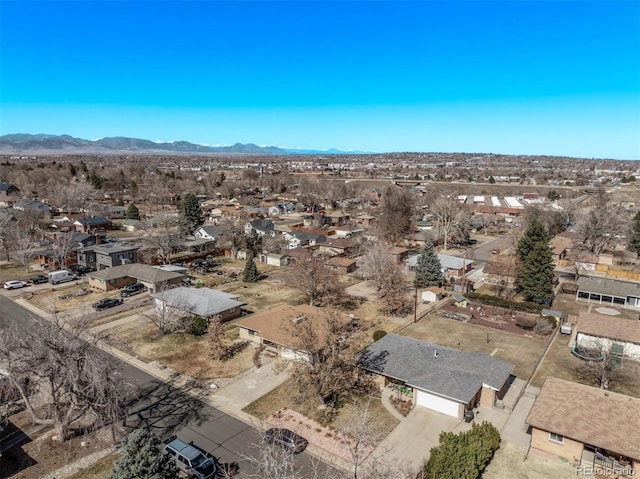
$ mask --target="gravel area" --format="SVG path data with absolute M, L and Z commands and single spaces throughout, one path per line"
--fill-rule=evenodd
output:
M 88 468 L 103 458 L 116 452 L 115 446 L 112 446 L 103 450 L 86 456 L 76 461 L 54 471 L 46 475 L 41 479 L 61 479 L 72 475 L 81 470 Z

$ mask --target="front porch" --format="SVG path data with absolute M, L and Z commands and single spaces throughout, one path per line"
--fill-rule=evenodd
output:
M 588 445 L 585 445 L 582 454 L 577 471 L 583 475 L 593 475 L 620 478 L 629 478 L 635 476 L 634 464 L 632 459 L 603 449 Z

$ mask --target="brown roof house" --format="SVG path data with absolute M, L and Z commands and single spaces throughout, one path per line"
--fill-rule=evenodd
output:
M 584 348 L 610 352 L 615 355 L 624 356 L 640 361 L 640 322 L 636 319 L 626 319 L 614 316 L 610 316 L 593 313 L 581 312 L 578 318 L 576 344 Z
M 443 414 L 461 419 L 469 416 L 474 408 L 481 406 L 492 408 L 496 405 L 496 401 L 503 398 L 509 387 L 511 374 L 514 368 L 513 364 L 483 353 L 458 350 L 394 334 L 388 334 L 361 352 L 357 363 L 360 368 L 371 373 L 382 389 L 391 383 L 402 386 L 406 394 L 410 394 L 414 404 Z
M 325 309 L 307 305 L 290 306 L 285 304 L 260 313 L 255 314 L 239 320 L 236 324 L 239 328 L 241 338 L 260 344 L 277 351 L 280 356 L 286 359 L 299 360 L 307 357 L 302 349 L 301 341 L 295 334 L 296 329 L 300 329 L 309 326 L 316 332 L 319 341 L 324 341 L 326 319 L 331 312 Z
M 110 291 L 125 287 L 131 284 L 138 282 L 144 284 L 149 291 L 154 292 L 158 290 L 167 288 L 181 283 L 185 276 L 184 274 L 177 272 L 167 271 L 158 267 L 136 263 L 132 263 L 104 269 L 88 273 L 89 287 L 94 290 L 101 291 Z
M 337 273 L 341 275 L 348 274 L 354 272 L 357 268 L 357 260 L 355 259 L 338 256 L 334 256 L 329 258 L 325 260 L 325 265 L 328 269 Z
M 487 283 L 512 287 L 515 283 L 517 274 L 515 262 L 511 259 L 506 258 L 503 260 L 489 261 L 485 266 L 483 272 L 483 281 Z
M 631 477 L 640 467 L 640 399 L 551 377 L 547 377 L 526 420 L 531 429 L 531 451 L 556 456 L 577 466 L 576 472 L 585 475 L 593 475 L 598 471 L 608 477 Z

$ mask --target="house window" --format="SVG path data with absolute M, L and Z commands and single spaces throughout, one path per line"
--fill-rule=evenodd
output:
M 549 433 L 549 440 L 556 443 L 563 444 L 564 440 L 564 436 L 554 433 Z
M 249 335 L 253 336 L 256 335 L 256 332 L 252 330 L 247 330 Z

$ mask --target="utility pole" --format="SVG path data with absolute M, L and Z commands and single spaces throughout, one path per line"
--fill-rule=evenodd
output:
M 417 299 L 418 287 L 416 284 L 415 288 L 414 299 L 414 318 L 413 322 L 416 323 L 417 321 Z

